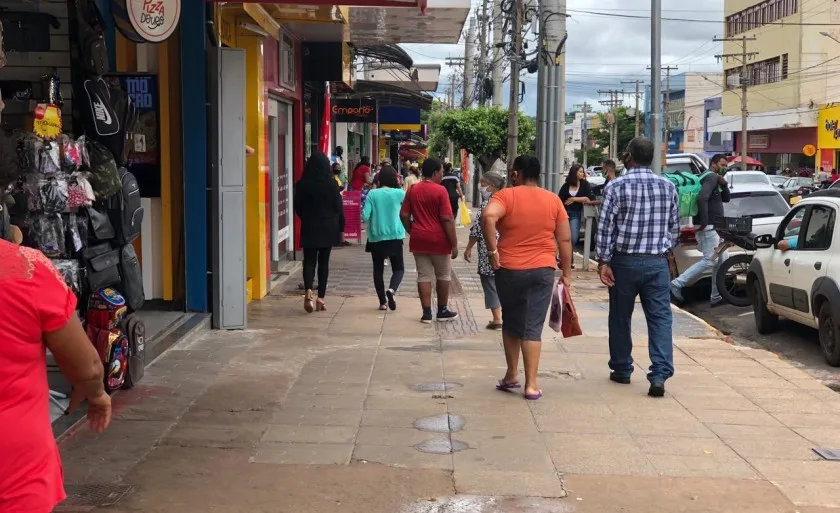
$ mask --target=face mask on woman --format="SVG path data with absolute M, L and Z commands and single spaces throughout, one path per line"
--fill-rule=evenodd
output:
M 490 191 L 489 190 L 487 186 L 480 186 L 479 189 L 481 196 L 482 200 L 488 200 L 492 196 L 492 192 Z

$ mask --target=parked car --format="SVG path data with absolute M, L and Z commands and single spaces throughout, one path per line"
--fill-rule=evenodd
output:
M 606 181 L 606 177 L 604 175 L 602 166 L 591 166 L 586 169 L 587 179 L 593 188 L 599 187 L 604 185 Z
M 772 185 L 781 188 L 790 178 L 790 177 L 779 175 L 768 175 L 768 178 L 771 184 Z
M 731 191 L 746 185 L 760 184 L 770 186 L 772 185 L 768 176 L 763 171 L 734 171 L 730 170 L 724 175 L 730 186 Z
M 794 177 L 786 180 L 786 181 L 780 188 L 780 192 L 790 204 L 795 204 L 803 197 L 818 189 L 818 185 L 811 178 L 805 177 Z
M 753 232 L 757 235 L 768 234 L 774 234 L 779 224 L 790 209 L 788 204 L 777 189 L 767 184 L 754 184 L 746 183 L 731 191 L 730 201 L 724 204 L 724 217 L 748 217 L 752 219 Z M 693 226 L 691 220 L 685 219 L 681 221 L 680 244 L 674 251 L 678 272 L 683 272 L 691 265 L 702 258 L 702 253 L 698 250 Z M 729 253 L 736 253 L 741 250 L 733 249 Z M 710 272 L 703 278 L 712 278 Z
M 803 325 L 818 329 L 820 346 L 829 365 L 840 366 L 840 261 L 834 258 L 840 250 L 840 232 L 837 221 L 840 210 L 840 188 L 815 192 L 804 198 L 787 214 L 775 233 L 755 239 L 759 248 L 752 261 L 746 279 L 752 298 L 756 330 L 762 334 L 772 333 L 777 327 L 779 316 Z M 793 248 L 786 251 L 777 248 L 780 241 L 786 241 Z

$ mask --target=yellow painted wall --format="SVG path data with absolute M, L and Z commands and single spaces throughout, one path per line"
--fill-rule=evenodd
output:
M 246 159 L 246 212 L 245 227 L 246 231 L 247 275 L 252 282 L 252 299 L 259 299 L 267 295 L 268 289 L 266 252 L 267 248 L 266 232 L 267 214 L 267 206 L 265 201 L 267 173 L 265 121 L 266 121 L 262 38 L 240 28 L 236 39 L 238 47 L 246 50 L 246 83 L 245 114 L 246 144 L 255 150 L 254 154 Z
M 818 141 L 818 149 L 840 149 L 840 131 L 834 128 L 836 125 L 840 124 L 840 106 L 824 107 L 819 111 L 817 127 Z

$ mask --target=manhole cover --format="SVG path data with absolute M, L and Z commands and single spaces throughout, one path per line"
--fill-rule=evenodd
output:
M 840 449 L 813 448 L 812 450 L 817 454 L 827 460 L 832 461 L 840 461 Z
M 462 416 L 447 414 L 441 414 L 439 415 L 421 418 L 414 422 L 414 428 L 423 431 L 441 433 L 447 433 L 461 431 L 466 423 Z
M 433 439 L 418 443 L 415 447 L 418 451 L 431 454 L 449 454 L 469 449 L 469 446 L 465 443 L 460 441 L 445 439 Z
M 89 511 L 99 507 L 113 506 L 128 494 L 133 487 L 129 485 L 117 484 L 88 484 L 84 485 L 65 485 L 65 490 L 68 498 L 53 511 L 58 512 L 82 512 Z
M 461 387 L 464 385 L 457 383 L 422 383 L 418 384 L 411 385 L 411 388 L 419 392 L 440 392 L 453 390 L 455 388 Z

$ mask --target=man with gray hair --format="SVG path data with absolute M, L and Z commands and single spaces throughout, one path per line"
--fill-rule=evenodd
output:
M 648 328 L 648 343 L 651 366 L 647 377 L 650 383 L 649 396 L 662 397 L 665 392 L 665 381 L 674 374 L 673 354 L 672 317 L 670 297 L 670 270 L 667 255 L 678 242 L 679 230 L 679 214 L 677 192 L 674 185 L 650 169 L 656 149 L 650 141 L 643 137 L 637 137 L 629 143 L 622 159 L 627 171 L 625 175 L 611 181 L 605 188 L 597 238 L 597 252 L 601 282 L 609 287 L 610 307 L 609 315 L 610 379 L 616 383 L 629 384 L 633 370 L 631 320 L 636 298 L 640 297 Z

